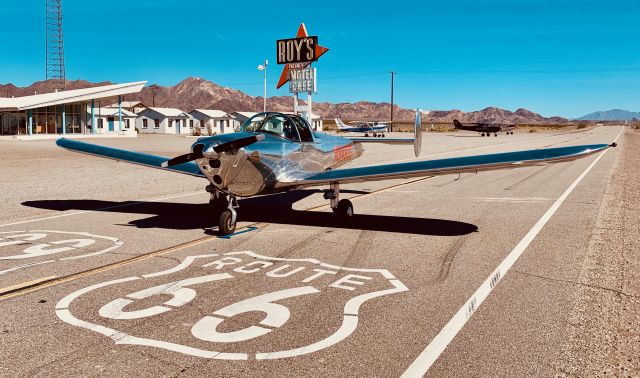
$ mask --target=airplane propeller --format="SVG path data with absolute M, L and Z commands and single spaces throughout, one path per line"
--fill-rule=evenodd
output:
M 161 166 L 163 167 L 167 167 L 181 164 L 204 157 L 203 154 L 204 144 L 197 144 L 194 148 L 192 153 L 188 153 L 183 155 L 180 155 L 162 163 Z
M 264 134 L 258 134 L 237 139 L 214 146 L 212 150 L 218 154 L 225 152 L 230 152 L 257 142 L 265 138 Z M 198 159 L 204 158 L 205 154 L 209 155 L 210 153 L 205 152 L 205 144 L 196 144 L 191 153 L 180 155 L 162 163 L 161 166 L 166 168 L 167 167 L 183 164 Z M 211 156 L 207 156 L 206 157 L 211 158 Z
M 218 153 L 233 151 L 238 149 L 252 144 L 262 140 L 265 138 L 265 134 L 258 134 L 238 139 L 223 143 L 214 147 L 213 150 Z

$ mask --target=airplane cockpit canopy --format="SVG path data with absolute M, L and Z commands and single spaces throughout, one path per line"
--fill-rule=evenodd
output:
M 242 126 L 242 131 L 253 132 L 262 132 L 276 135 L 289 140 L 300 142 L 313 142 L 313 135 L 310 127 L 304 119 L 298 115 L 289 115 L 281 113 L 268 112 L 266 113 L 259 113 L 247 120 Z

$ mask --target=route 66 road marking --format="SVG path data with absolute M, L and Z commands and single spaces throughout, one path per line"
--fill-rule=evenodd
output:
M 122 241 L 114 237 L 97 235 L 84 232 L 76 232 L 49 230 L 32 230 L 28 231 L 10 231 L 0 232 L 0 252 L 7 249 L 20 248 L 24 245 L 28 245 L 19 253 L 6 256 L 0 255 L 0 262 L 21 261 L 42 257 L 63 256 L 56 259 L 27 263 L 0 270 L 0 276 L 7 273 L 28 267 L 56 262 L 86 258 L 103 254 L 115 250 L 123 245 Z M 93 251 L 85 251 L 90 247 L 95 245 L 99 242 L 106 244 L 105 248 Z
M 106 336 L 116 343 L 152 347 L 203 358 L 231 360 L 269 360 L 299 356 L 319 351 L 343 341 L 355 331 L 359 324 L 359 312 L 365 301 L 409 290 L 387 270 L 352 268 L 331 265 L 312 259 L 290 259 L 264 256 L 248 251 L 217 254 L 205 254 L 186 257 L 176 267 L 163 271 L 102 282 L 78 290 L 61 299 L 56 306 L 56 314 L 62 321 Z M 303 313 L 309 298 L 321 299 L 323 294 L 332 297 L 331 304 L 320 306 L 321 316 L 340 320 L 337 326 L 329 326 L 324 322 L 305 322 L 303 327 L 315 336 L 315 340 L 301 342 L 298 334 L 303 316 L 295 316 Z M 225 323 L 258 311 L 262 320 L 257 321 L 255 316 L 247 323 L 246 317 L 241 329 L 225 327 Z M 163 329 L 162 336 L 144 336 L 146 328 L 135 325 L 144 324 Z M 224 284 L 224 304 L 217 303 L 215 290 Z M 80 319 L 76 313 L 93 314 L 94 321 Z M 106 298 L 97 303 L 87 298 Z M 209 309 L 204 317 L 199 311 L 203 308 Z M 233 290 L 241 285 L 246 290 Z M 176 318 L 184 328 L 178 327 Z M 271 342 L 277 338 L 280 342 Z

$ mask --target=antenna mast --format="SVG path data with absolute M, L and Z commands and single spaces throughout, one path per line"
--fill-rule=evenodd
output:
M 46 13 L 45 18 L 46 42 L 46 80 L 52 80 L 56 82 L 55 90 L 66 90 L 66 80 L 64 58 L 63 33 L 62 20 L 63 18 L 61 0 L 45 0 Z

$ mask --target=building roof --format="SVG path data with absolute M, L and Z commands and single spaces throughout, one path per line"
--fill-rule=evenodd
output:
M 191 115 L 179 109 L 175 108 L 150 107 L 148 109 L 152 110 L 166 117 L 184 117 L 189 118 L 192 116 Z
M 259 113 L 255 112 L 243 112 L 237 111 L 232 114 L 237 114 L 247 118 L 250 118 Z
M 94 108 L 94 114 L 97 116 L 106 116 L 110 117 L 113 116 L 117 116 L 119 115 L 118 108 L 107 107 L 103 107 L 101 108 Z M 135 113 L 122 109 L 122 116 L 125 117 L 138 117 Z M 91 107 L 87 107 L 87 113 L 91 113 Z
M 205 109 L 195 109 L 189 113 L 191 114 L 195 112 L 198 112 L 210 118 L 235 118 L 235 117 L 228 113 L 221 110 Z
M 122 100 L 121 105 L 123 108 L 132 108 L 137 106 L 142 105 L 142 101 L 123 101 Z M 113 104 L 109 105 L 106 107 L 118 108 L 119 106 L 118 102 Z
M 11 98 L 0 98 L 0 110 L 14 110 L 12 111 L 32 109 L 69 103 L 109 97 L 122 95 L 140 92 L 147 82 L 142 81 L 135 82 L 103 86 L 50 93 Z

